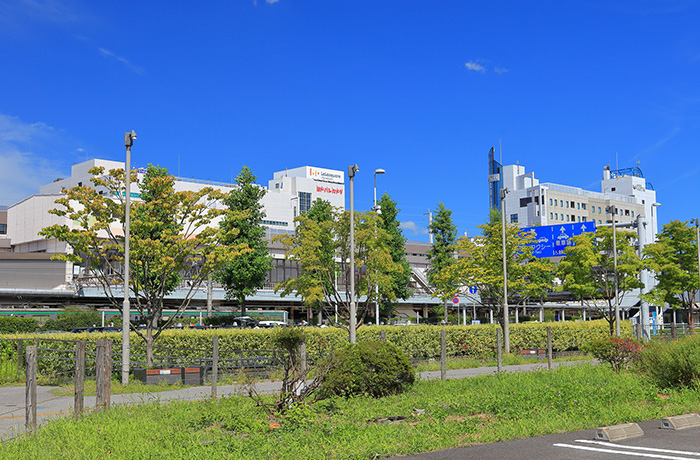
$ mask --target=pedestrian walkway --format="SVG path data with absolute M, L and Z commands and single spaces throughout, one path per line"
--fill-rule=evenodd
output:
M 0 386 L 0 439 L 5 440 L 19 436 L 24 432 L 25 422 L 25 405 L 26 395 L 24 386 Z M 211 397 L 211 386 L 200 386 L 169 391 L 112 395 L 111 400 L 112 405 L 146 404 L 156 402 L 205 400 Z M 74 403 L 74 396 L 55 396 L 50 392 L 58 387 L 40 386 L 37 390 L 37 421 L 40 426 L 57 418 L 71 416 Z M 446 375 L 447 379 L 459 379 L 497 373 L 497 367 L 480 367 L 468 369 L 448 370 Z M 547 368 L 547 363 L 541 363 L 503 366 L 502 372 L 528 372 Z M 244 394 L 245 390 L 243 385 L 218 385 L 216 394 L 220 397 Z M 254 384 L 258 393 L 272 393 L 281 389 L 281 382 L 265 381 Z M 427 371 L 419 374 L 422 380 L 440 380 L 441 371 Z M 85 396 L 84 401 L 85 410 L 92 410 L 96 404 L 96 396 Z M 586 361 L 554 362 L 555 367 L 582 363 Z

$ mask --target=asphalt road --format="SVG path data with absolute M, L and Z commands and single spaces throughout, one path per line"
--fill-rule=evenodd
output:
M 552 460 L 612 460 L 653 459 L 676 460 L 700 459 L 700 426 L 676 431 L 661 429 L 661 421 L 657 419 L 648 421 L 638 422 L 645 434 L 641 437 L 615 442 L 595 441 L 595 429 L 565 433 L 469 447 L 444 450 L 404 457 L 403 460 L 468 460 L 475 459 L 484 460 L 523 459 Z

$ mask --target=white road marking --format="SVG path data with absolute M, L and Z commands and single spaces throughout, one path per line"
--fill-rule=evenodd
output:
M 615 447 L 619 448 L 640 450 L 644 451 L 657 452 L 671 454 L 687 455 L 692 456 L 700 456 L 700 452 L 683 451 L 664 449 L 644 447 L 632 446 L 627 445 L 615 444 Z M 574 441 L 583 443 L 600 445 L 607 446 L 611 446 L 611 444 L 607 442 L 596 441 L 588 440 L 578 440 Z
M 663 460 L 688 460 L 688 457 L 681 457 L 652 454 L 640 452 L 632 452 L 608 449 L 604 449 L 584 446 L 558 443 L 553 445 L 555 447 L 572 448 L 572 449 L 603 453 L 641 457 L 651 458 Z

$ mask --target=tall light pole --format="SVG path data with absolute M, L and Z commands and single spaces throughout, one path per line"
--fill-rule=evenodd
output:
M 617 259 L 616 236 L 616 221 L 615 217 L 618 211 L 615 205 L 611 205 L 606 208 L 606 212 L 611 214 L 612 219 L 613 237 L 613 245 L 614 267 L 615 289 L 615 311 L 616 335 L 618 338 L 621 334 L 620 318 L 619 299 L 618 272 L 617 274 Z
M 373 206 L 372 210 L 376 212 L 381 215 L 381 207 L 377 205 L 377 195 L 376 178 L 377 174 L 384 174 L 386 171 L 383 169 L 375 169 L 374 174 L 374 195 Z M 376 300 L 375 301 L 375 324 L 379 325 L 379 289 L 378 284 L 375 287 Z
M 506 232 L 505 217 L 506 211 L 505 202 L 505 198 L 509 191 L 506 187 L 500 190 L 501 208 L 502 234 L 502 247 L 503 269 L 503 314 L 504 320 L 503 324 L 504 340 L 504 348 L 506 353 L 509 353 L 510 349 L 509 338 L 509 315 L 507 281 L 508 277 L 507 272 L 506 237 Z
M 354 257 L 355 244 L 354 243 L 354 181 L 355 173 L 359 171 L 359 167 L 356 164 L 348 167 L 348 174 L 350 181 L 350 307 L 349 330 L 349 337 L 350 343 L 356 343 L 356 306 L 355 302 Z
M 133 142 L 137 137 L 133 129 L 131 132 L 126 132 L 124 136 L 124 144 L 126 148 L 125 183 L 125 213 L 124 236 L 125 240 L 124 245 L 124 295 L 122 317 L 122 384 L 126 386 L 129 382 L 130 362 L 130 322 L 129 279 L 130 275 L 129 271 L 130 265 L 129 251 L 130 239 L 130 183 L 131 161 L 131 149 Z

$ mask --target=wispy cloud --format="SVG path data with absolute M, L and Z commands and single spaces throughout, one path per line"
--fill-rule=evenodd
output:
M 413 235 L 421 235 L 428 234 L 427 228 L 422 226 L 418 226 L 415 222 L 411 221 L 404 221 L 400 223 L 399 227 L 403 230 L 407 231 Z
M 54 156 L 56 146 L 61 144 L 61 137 L 55 129 L 43 123 L 25 123 L 18 118 L 0 114 L 0 204 L 11 205 L 39 191 L 39 186 L 50 182 L 60 175 L 60 168 L 58 162 L 46 159 Z
M 0 0 L 0 10 L 2 13 L 0 16 L 0 33 L 18 34 L 23 35 L 30 33 L 35 28 L 37 24 L 52 24 L 62 26 L 73 24 L 84 19 L 67 3 L 60 0 L 22 0 L 16 1 L 4 0 Z
M 478 72 L 485 73 L 486 69 L 483 65 L 475 61 L 470 61 L 466 63 L 465 62 L 465 67 L 469 70 Z
M 653 144 L 643 149 L 633 156 L 631 160 L 636 160 L 645 157 L 648 153 L 653 153 L 665 144 L 677 136 L 681 132 L 681 128 L 677 126 L 671 130 L 668 134 Z
M 142 68 L 133 64 L 127 59 L 116 54 L 104 48 L 97 48 L 100 54 L 109 59 L 113 59 L 119 62 L 135 73 L 142 75 L 145 73 Z
M 489 62 L 488 60 L 478 59 L 476 60 L 471 60 L 465 63 L 465 68 L 470 71 L 482 73 L 487 73 L 489 70 L 488 66 Z M 508 72 L 508 69 L 501 66 L 495 66 L 492 71 L 498 74 L 503 74 Z

